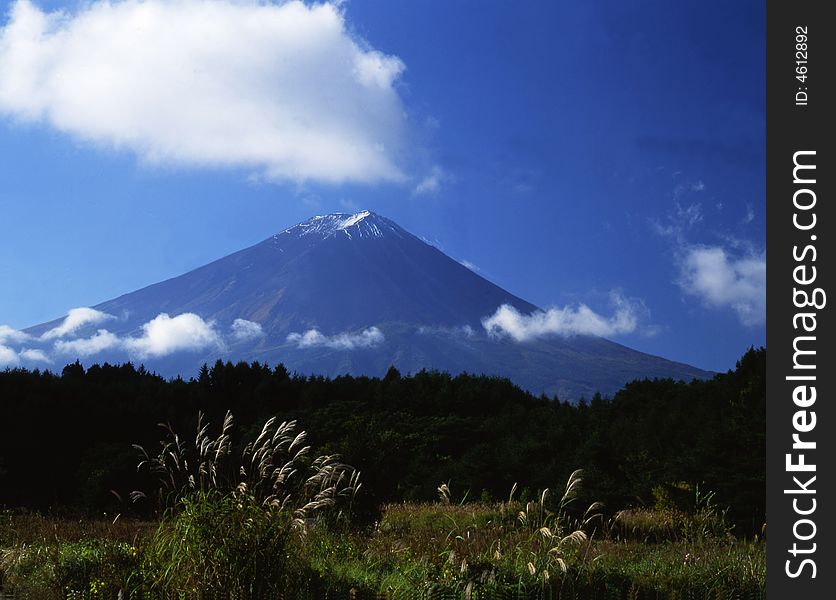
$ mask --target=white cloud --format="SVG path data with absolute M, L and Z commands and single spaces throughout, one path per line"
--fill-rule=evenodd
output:
M 63 337 L 67 335 L 73 334 L 78 330 L 86 325 L 97 324 L 107 320 L 115 318 L 111 315 L 91 308 L 82 307 L 69 310 L 62 324 L 44 333 L 40 338 L 46 340 Z
M 648 311 L 640 301 L 626 298 L 618 293 L 614 292 L 609 296 L 615 310 L 614 314 L 608 317 L 597 313 L 583 303 L 575 307 L 551 308 L 545 311 L 537 311 L 529 315 L 524 315 L 512 306 L 505 304 L 499 307 L 494 314 L 482 320 L 482 325 L 490 337 L 510 337 L 516 341 L 521 342 L 554 335 L 566 337 L 577 335 L 591 335 L 604 337 L 630 333 L 636 330 L 640 317 Z
M 756 325 L 764 322 L 766 306 L 766 255 L 750 253 L 740 258 L 732 257 L 724 248 L 716 246 L 699 246 L 688 248 L 680 262 L 681 274 L 679 284 L 685 292 L 700 298 L 710 307 L 727 307 L 733 309 L 742 323 L 746 325 Z
M 59 340 L 55 342 L 54 348 L 59 353 L 84 357 L 96 354 L 106 350 L 118 347 L 121 343 L 118 336 L 104 329 L 100 329 L 97 333 L 90 337 L 71 340 Z
M 669 238 L 672 244 L 672 255 L 679 272 L 675 282 L 685 293 L 698 298 L 708 307 L 733 309 L 742 324 L 749 326 L 762 324 L 765 319 L 766 297 L 766 256 L 752 241 L 721 231 L 714 231 L 710 234 L 715 240 L 719 237 L 720 243 L 701 244 L 691 241 L 703 230 L 704 215 L 701 203 L 683 204 L 678 200 L 687 192 L 683 184 L 674 189 L 675 211 L 660 220 L 649 220 L 656 234 Z M 756 218 L 752 204 L 746 202 L 746 215 L 737 225 L 741 227 L 749 224 Z M 707 188 L 702 180 L 690 185 L 690 192 L 702 192 Z M 723 202 L 715 202 L 714 207 L 718 213 L 724 210 Z
M 61 325 L 44 334 L 40 339 L 49 340 L 54 339 L 53 350 L 58 354 L 82 357 L 87 357 L 111 350 L 120 350 L 138 358 L 161 357 L 180 351 L 194 351 L 215 347 L 222 350 L 224 346 L 222 337 L 216 329 L 213 322 L 207 322 L 194 313 L 185 313 L 172 317 L 164 312 L 142 325 L 142 334 L 135 337 L 121 337 L 105 329 L 100 329 L 89 337 L 80 338 L 75 335 L 82 326 L 115 318 L 97 310 L 83 308 L 71 310 Z M 51 362 L 50 356 L 44 349 L 34 348 L 20 349 L 19 345 L 31 341 L 38 342 L 36 338 L 7 326 L 0 326 L 0 366 L 18 366 L 21 360 L 33 362 Z M 343 334 L 323 339 L 325 345 L 342 348 L 361 347 L 372 345 L 382 340 L 382 334 L 375 327 L 355 335 Z M 231 326 L 229 339 L 240 342 L 255 339 L 266 335 L 259 324 L 245 319 L 235 319 Z
M 252 340 L 261 337 L 265 335 L 261 325 L 255 322 L 239 318 L 234 321 L 231 327 L 233 340 L 240 342 Z
M 413 189 L 413 195 L 436 195 L 440 190 L 443 183 L 450 178 L 439 166 L 435 165 L 431 169 L 429 173 L 423 177 Z
M 60 131 L 107 148 L 130 150 L 150 164 L 243 168 L 269 180 L 359 181 L 404 180 L 395 158 L 405 149 L 406 116 L 395 85 L 405 67 L 399 58 L 378 52 L 350 32 L 338 2 L 309 5 L 296 0 L 277 4 L 255 0 L 125 0 L 86 2 L 75 12 L 45 12 L 27 0 L 17 0 L 0 32 L 0 112 L 26 122 L 45 123 Z
M 43 350 L 37 349 L 25 349 L 20 352 L 19 356 L 23 359 L 33 362 L 40 362 L 51 363 L 51 360 Z
M 385 338 L 382 332 L 376 327 L 370 327 L 359 333 L 341 333 L 331 336 L 325 336 L 316 329 L 310 329 L 302 334 L 293 332 L 287 336 L 287 341 L 296 344 L 298 348 L 309 348 L 325 346 L 333 349 L 348 350 L 373 347 L 383 342 Z
M 17 352 L 11 348 L 4 345 L 0 344 L 0 367 L 8 367 L 15 366 L 19 365 L 19 358 Z
M 128 351 L 137 355 L 141 358 L 163 356 L 180 351 L 196 351 L 211 347 L 222 347 L 222 342 L 212 322 L 207 322 L 194 313 L 182 313 L 173 318 L 165 313 L 161 313 L 156 317 L 142 326 L 143 335 L 139 337 L 123 339 L 123 345 Z
M 31 339 L 31 336 L 22 331 L 17 330 L 7 325 L 0 325 L 0 344 L 7 342 L 14 342 L 19 343 Z

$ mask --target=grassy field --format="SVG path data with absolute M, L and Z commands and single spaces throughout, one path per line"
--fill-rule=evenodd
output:
M 157 478 L 156 493 L 133 492 L 133 500 L 157 505 L 161 517 L 154 521 L 135 521 L 107 515 L 91 520 L 47 517 L 36 513 L 5 511 L 0 514 L 0 590 L 25 598 L 227 598 L 244 600 L 270 598 L 626 598 L 759 598 L 765 594 L 764 542 L 734 537 L 723 510 L 713 503 L 713 497 L 685 484 L 670 489 L 694 496 L 693 502 L 683 504 L 662 488 L 656 493 L 656 508 L 606 512 L 603 504 L 582 505 L 582 471 L 573 472 L 561 490 L 542 489 L 531 500 L 514 485 L 505 501 L 468 501 L 453 494 L 449 484 L 438 485 L 436 502 L 387 504 L 380 508 L 377 520 L 364 520 L 351 509 L 362 486 L 359 472 L 332 455 L 312 456 L 304 432 L 297 432 L 295 423 L 269 419 L 252 442 L 236 447 L 232 437 L 233 418 L 229 413 L 216 437 L 200 417 L 194 444 L 168 429 L 158 454 L 143 453 L 140 469 Z
M 302 530 L 293 527 L 290 521 L 239 498 L 211 494 L 191 498 L 181 510 L 157 523 L 116 519 L 74 520 L 6 512 L 0 518 L 0 580 L 6 591 L 25 598 L 115 598 L 122 589 L 124 597 L 335 598 L 757 598 L 764 596 L 765 546 L 761 540 L 738 540 L 724 530 L 721 514 L 707 510 L 693 514 L 656 510 L 626 511 L 605 521 L 594 511 L 578 515 L 545 495 L 532 502 L 398 504 L 384 507 L 380 521 L 364 529 L 337 519 L 321 517 L 307 522 Z
M 764 597 L 764 510 L 765 350 L 749 349 L 733 371 L 705 382 L 635 381 L 608 400 L 598 396 L 575 405 L 529 395 L 498 379 L 425 372 L 405 377 L 394 371 L 382 379 L 340 377 L 333 380 L 292 376 L 279 366 L 218 363 L 193 381 L 167 381 L 132 366 L 68 366 L 60 375 L 11 369 L 0 374 L 0 396 L 16 400 L 0 404 L 0 589 L 19 598 L 519 598 L 727 599 Z M 300 415 L 315 434 L 309 440 L 294 419 Z M 586 468 L 583 484 L 573 465 Z M 234 422 L 229 407 L 236 407 L 241 420 Z

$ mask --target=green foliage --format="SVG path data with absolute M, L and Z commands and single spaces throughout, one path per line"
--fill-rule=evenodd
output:
M 654 509 L 634 508 L 623 510 L 614 515 L 609 531 L 620 539 L 657 543 L 664 541 L 697 540 L 710 537 L 719 539 L 731 535 L 732 529 L 727 520 L 728 508 L 719 508 L 713 501 L 715 496 L 713 492 L 703 493 L 698 486 L 692 486 L 684 482 L 665 486 L 657 486 L 653 489 L 656 505 Z
M 163 596 L 183 592 L 189 595 L 203 594 L 212 597 L 229 597 L 242 599 L 275 597 L 300 579 L 301 570 L 297 550 L 293 548 L 294 534 L 291 516 L 280 511 L 267 510 L 249 494 L 223 494 L 211 492 L 197 492 L 182 499 L 175 515 L 163 522 L 147 547 L 142 577 L 151 580 L 153 590 Z
M 4 584 L 23 597 L 86 598 L 114 598 L 120 589 L 127 589 L 133 573 L 139 570 L 139 554 L 137 548 L 131 544 L 104 539 L 70 542 L 22 544 L 0 550 L 0 569 Z
M 687 482 L 679 482 L 671 484 L 658 484 L 652 487 L 652 493 L 655 503 L 655 508 L 662 510 L 679 510 L 683 511 L 693 509 L 694 486 Z

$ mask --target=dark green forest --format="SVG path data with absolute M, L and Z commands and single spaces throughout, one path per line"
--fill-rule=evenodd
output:
M 234 413 L 237 439 L 252 439 L 268 416 L 296 420 L 317 453 L 340 453 L 344 462 L 362 471 L 363 489 L 358 499 L 360 515 L 372 521 L 380 505 L 392 501 L 433 499 L 439 484 L 447 481 L 456 499 L 486 500 L 506 497 L 515 481 L 530 498 L 540 489 L 560 487 L 575 469 L 585 469 L 585 495 L 615 509 L 693 502 L 695 489 L 714 493 L 714 502 L 726 508 L 738 534 L 759 533 L 765 520 L 765 349 L 747 350 L 733 370 L 706 381 L 641 380 L 629 383 L 611 398 L 595 397 L 575 403 L 531 395 L 502 378 L 427 372 L 404 376 L 392 368 L 384 378 L 352 377 L 325 378 L 294 375 L 280 365 L 218 363 L 204 368 L 193 378 L 168 380 L 133 365 L 68 365 L 59 373 L 11 368 L 0 373 L 0 508 L 24 508 L 66 515 L 150 515 L 156 507 L 128 500 L 131 490 L 154 487 L 136 467 L 140 457 L 132 444 L 159 448 L 160 423 L 168 423 L 185 437 L 192 437 L 200 411 L 218 428 L 227 409 Z

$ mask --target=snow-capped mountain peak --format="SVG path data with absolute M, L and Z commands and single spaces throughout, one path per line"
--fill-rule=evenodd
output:
M 201 364 L 221 359 L 282 363 L 290 371 L 336 376 L 346 374 L 383 376 L 392 365 L 403 373 L 416 373 L 424 369 L 493 374 L 509 378 L 536 393 L 558 393 L 563 398 L 591 397 L 595 392 L 613 393 L 631 379 L 650 377 L 686 379 L 711 375 L 695 368 L 639 353 L 601 338 L 585 336 L 519 342 L 512 339 L 495 339 L 483 332 L 483 319 L 507 304 L 523 315 L 538 313 L 538 307 L 497 286 L 389 220 L 370 211 L 316 216 L 268 239 L 178 276 L 93 306 L 98 313 L 120 316 L 101 323 L 88 322 L 82 336 L 66 342 L 66 349 L 56 360 L 71 360 L 76 357 L 112 362 L 131 358 L 131 346 L 119 344 L 84 354 L 103 338 L 139 342 L 151 335 L 150 323 L 162 324 L 166 332 L 187 324 L 183 338 L 207 345 L 179 346 L 169 354 L 143 358 L 145 366 L 166 375 L 194 375 Z M 28 344 L 64 324 L 58 320 L 28 328 Z M 45 350 L 65 339 L 45 340 Z M 180 333 L 166 333 L 166 339 L 180 340 Z
M 368 210 L 364 210 L 353 214 L 345 213 L 334 213 L 326 215 L 319 215 L 285 230 L 277 237 L 288 234 L 297 237 L 313 235 L 325 239 L 339 235 L 344 235 L 350 239 L 359 238 L 379 238 L 387 234 L 393 234 L 403 238 L 403 234 L 399 227 L 392 222 Z

